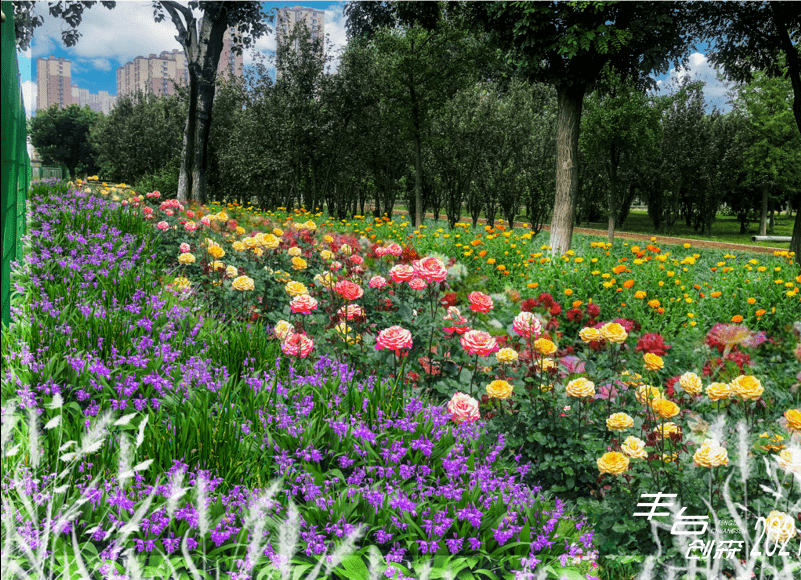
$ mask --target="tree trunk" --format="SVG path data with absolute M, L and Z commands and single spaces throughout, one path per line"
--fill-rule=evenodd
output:
M 617 207 L 618 194 L 617 163 L 617 148 L 614 143 L 611 145 L 609 167 L 610 187 L 608 217 L 608 228 L 607 235 L 609 244 L 612 244 L 614 240 L 615 226 L 618 208 Z
M 776 206 L 775 200 L 771 199 L 770 204 L 770 208 L 768 228 L 769 232 L 772 234 L 774 230 L 775 226 L 775 204 Z
M 762 202 L 759 235 L 763 236 L 767 235 L 767 225 L 768 205 L 769 193 L 767 185 L 763 185 L 761 188 L 762 196 Z
M 798 265 L 801 266 L 801 196 L 797 198 L 796 207 L 796 215 L 790 245 L 790 251 L 795 253 L 795 260 Z
M 572 242 L 573 223 L 578 193 L 578 147 L 580 128 L 580 120 L 585 88 L 559 88 L 557 93 L 558 103 L 556 145 L 557 149 L 556 160 L 556 193 L 551 223 L 550 238 L 551 254 L 560 255 L 569 250 Z
M 410 87 L 412 103 L 412 113 L 414 129 L 415 177 L 415 227 L 419 228 L 423 222 L 422 179 L 422 157 L 421 146 L 420 123 L 414 86 Z

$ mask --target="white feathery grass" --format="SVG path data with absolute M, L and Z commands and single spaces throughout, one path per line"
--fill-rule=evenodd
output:
M 289 500 L 287 510 L 287 517 L 284 523 L 279 530 L 279 547 L 278 552 L 279 566 L 282 580 L 288 580 L 291 570 L 289 563 L 291 560 L 291 556 L 298 548 L 298 540 L 300 528 L 298 511 L 291 499 Z
M 331 556 L 331 560 L 326 566 L 325 576 L 328 576 L 340 563 L 344 558 L 355 551 L 355 544 L 364 535 L 364 526 L 358 525 L 336 549 Z
M 96 420 L 87 434 L 82 437 L 79 451 L 75 455 L 72 459 L 78 459 L 90 453 L 94 453 L 100 449 L 108 434 L 107 429 L 112 422 L 112 411 L 108 411 L 96 419 Z
M 149 419 L 149 415 L 145 415 L 144 419 L 142 419 L 138 427 L 137 437 L 136 438 L 135 445 L 137 449 L 140 447 L 144 440 L 145 428 L 147 424 Z
M 131 413 L 133 414 L 129 414 L 125 415 L 119 419 L 118 419 L 112 424 L 115 426 L 124 426 L 128 424 L 136 415 L 136 413 Z
M 750 473 L 750 467 L 748 459 L 749 454 L 748 431 L 747 423 L 741 420 L 737 424 L 738 446 L 738 461 L 737 465 L 740 471 L 740 476 L 743 486 L 746 486 Z
M 379 550 L 373 545 L 368 547 L 369 561 L 369 580 L 380 580 L 381 568 L 383 560 Z
M 142 580 L 142 570 L 138 559 L 133 549 L 130 548 L 125 551 L 125 564 L 127 575 L 131 580 Z
M 418 569 L 419 576 L 419 580 L 428 580 L 431 572 L 432 565 L 432 561 L 430 559 L 424 563 L 421 568 Z
M 167 504 L 167 518 L 172 519 L 174 513 L 178 506 L 179 499 L 185 495 L 186 491 L 184 488 L 180 487 L 185 475 L 184 471 L 180 470 L 174 473 L 169 482 L 170 486 L 170 493 Z
M 198 524 L 201 537 L 205 537 L 208 533 L 209 527 L 208 510 L 206 504 L 206 481 L 204 477 L 199 477 L 195 487 L 197 504 L 198 520 Z
M 125 482 L 133 476 L 133 471 L 131 467 L 132 459 L 132 454 L 130 438 L 124 433 L 120 437 L 120 449 L 118 461 L 118 467 L 117 478 L 120 486 L 124 486 Z
M 40 456 L 39 441 L 38 418 L 34 410 L 29 408 L 27 411 L 28 417 L 28 429 L 30 461 L 31 467 L 34 469 L 38 467 Z

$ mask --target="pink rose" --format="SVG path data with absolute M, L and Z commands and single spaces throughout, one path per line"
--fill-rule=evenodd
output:
M 469 354 L 473 355 L 488 356 L 499 349 L 496 341 L 488 332 L 472 330 L 465 333 L 461 336 L 461 345 Z
M 393 243 L 386 247 L 387 252 L 392 255 L 396 257 L 401 255 L 403 251 L 399 244 L 395 244 L 397 243 Z
M 182 253 L 186 253 L 190 251 L 190 245 L 187 243 L 181 243 L 179 247 L 180 252 Z
M 186 212 L 186 216 L 189 218 L 193 218 L 196 216 L 195 212 L 191 210 L 187 210 Z
M 364 261 L 362 257 L 354 254 L 355 255 L 350 256 L 349 258 L 350 262 L 356 265 L 362 264 Z
M 184 225 L 185 230 L 190 232 L 196 230 L 197 226 L 194 221 L 189 221 L 184 224 Z
M 340 307 L 337 313 L 340 319 L 352 320 L 355 318 L 365 318 L 365 314 L 364 310 L 361 306 L 354 304 L 347 304 Z
M 382 257 L 388 253 L 387 249 L 381 246 L 380 246 L 375 249 L 375 255 L 378 257 Z
M 426 257 L 413 263 L 413 267 L 416 274 L 421 278 L 429 282 L 443 282 L 447 276 L 447 269 L 440 259 L 433 257 Z
M 387 280 L 381 276 L 374 276 L 369 282 L 369 287 L 373 288 L 380 289 L 387 285 Z
M 392 280 L 397 283 L 406 282 L 412 279 L 414 275 L 414 271 L 412 267 L 408 265 L 402 264 L 398 264 L 389 270 L 389 275 Z
M 424 290 L 427 286 L 426 282 L 420 278 L 413 278 L 409 283 L 409 287 L 415 290 Z
M 330 269 L 333 271 L 337 271 L 341 269 L 342 269 L 342 264 L 338 261 L 333 261 L 331 264 Z
M 144 212 L 142 213 L 148 214 L 148 215 L 153 213 L 153 209 L 149 207 L 144 207 L 142 211 Z
M 413 344 L 412 339 L 412 335 L 410 331 L 396 325 L 383 330 L 379 333 L 376 339 L 376 350 L 385 349 L 397 352 L 401 349 L 411 349 Z
M 156 224 L 156 227 L 161 230 L 165 230 L 169 229 L 169 224 L 165 221 L 161 221 Z
M 166 209 L 162 211 L 168 216 L 170 216 L 174 215 L 174 211 L 170 209 Z
M 292 333 L 282 342 L 281 349 L 286 355 L 304 358 L 310 353 L 315 342 L 304 334 Z
M 524 311 L 521 312 L 514 318 L 513 325 L 514 330 L 521 336 L 528 338 L 532 336 L 537 339 L 542 333 L 542 325 L 540 321 L 533 313 Z
M 209 215 L 205 215 L 200 220 L 203 225 L 208 226 L 210 225 L 211 221 L 211 219 Z
M 452 397 L 447 406 L 449 412 L 453 421 L 457 423 L 468 422 L 472 423 L 480 418 L 478 401 L 466 394 L 459 392 Z
M 316 299 L 307 294 L 296 296 L 290 303 L 291 312 L 306 314 L 317 308 L 318 304 Z
M 472 292 L 467 296 L 470 303 L 470 307 L 474 312 L 483 313 L 489 312 L 494 306 L 493 300 L 487 295 L 481 292 Z
M 363 296 L 363 290 L 359 285 L 348 280 L 344 280 L 336 283 L 336 292 L 345 299 L 349 301 L 355 300 Z

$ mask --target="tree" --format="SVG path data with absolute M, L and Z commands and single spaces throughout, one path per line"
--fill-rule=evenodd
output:
M 605 65 L 632 78 L 637 85 L 654 83 L 646 76 L 653 71 L 666 72 L 669 61 L 686 60 L 691 43 L 687 25 L 694 13 L 691 4 L 682 2 L 553 2 L 499 2 L 470 4 L 468 8 L 474 21 L 488 33 L 492 42 L 506 53 L 518 72 L 531 80 L 546 82 L 556 87 L 558 104 L 557 125 L 556 195 L 551 225 L 551 243 L 553 253 L 561 253 L 570 249 L 578 189 L 578 147 L 582 102 L 587 91 L 592 88 Z
M 181 150 L 181 140 L 186 117 L 185 102 L 179 95 L 160 97 L 141 92 L 136 94 L 120 97 L 114 109 L 107 115 L 101 117 L 90 133 L 90 141 L 104 176 L 111 180 L 133 182 L 146 175 L 151 175 L 168 167 L 178 168 Z
M 758 70 L 770 77 L 784 76 L 789 78 L 794 94 L 792 109 L 797 128 L 801 133 L 801 57 L 798 44 L 801 39 L 801 2 L 770 1 L 766 2 L 700 2 L 701 17 L 697 22 L 696 34 L 714 42 L 709 58 L 713 64 L 722 65 L 727 77 L 740 82 L 750 82 Z M 801 266 L 801 211 L 796 216 L 789 250 L 794 252 L 797 263 Z
M 55 103 L 48 109 L 38 111 L 36 116 L 30 120 L 28 131 L 33 145 L 40 153 L 45 163 L 63 164 L 68 168 L 71 180 L 76 178 L 76 171 L 79 167 L 83 170 L 93 174 L 97 170 L 89 139 L 90 131 L 101 115 L 93 111 L 87 106 L 82 108 L 77 105 L 71 105 L 62 109 Z
M 166 11 L 178 31 L 176 38 L 184 48 L 189 76 L 188 97 L 188 110 L 183 139 L 178 196 L 182 200 L 191 199 L 205 204 L 207 197 L 206 169 L 208 161 L 208 144 L 217 71 L 225 30 L 234 28 L 232 37 L 235 53 L 251 46 L 269 30 L 264 21 L 273 18 L 263 11 L 261 2 L 190 1 L 187 7 L 173 1 L 154 2 L 152 4 L 156 23 L 164 20 Z M 69 27 L 61 34 L 66 46 L 74 46 L 80 35 L 76 29 L 81 24 L 83 10 L 92 6 L 97 2 L 61 2 L 49 4 L 50 14 L 63 19 Z M 43 19 L 35 13 L 35 2 L 15 3 L 15 20 L 19 16 L 18 51 L 27 49 L 35 28 L 43 24 Z M 198 22 L 192 10 L 201 10 L 202 16 Z M 116 2 L 102 2 L 106 8 L 114 8 Z
M 657 140 L 660 132 L 658 110 L 651 106 L 646 95 L 632 86 L 621 81 L 620 76 L 612 72 L 607 72 L 606 90 L 589 99 L 582 120 L 582 141 L 588 156 L 600 159 L 608 180 L 608 242 L 612 244 L 618 216 L 623 205 L 630 206 L 631 196 L 625 201 L 621 199 L 621 191 L 626 184 L 621 182 L 621 165 L 625 163 L 630 166 L 641 165 L 640 161 L 656 154 Z

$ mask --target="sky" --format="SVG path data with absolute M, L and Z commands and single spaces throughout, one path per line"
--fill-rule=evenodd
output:
M 35 30 L 31 47 L 26 53 L 18 55 L 25 107 L 29 117 L 36 104 L 35 63 L 37 57 L 65 57 L 71 61 L 72 83 L 93 93 L 104 90 L 116 96 L 116 69 L 136 57 L 182 48 L 175 38 L 176 31 L 169 17 L 157 24 L 153 19 L 151 3 L 145 0 L 118 1 L 115 9 L 107 10 L 98 4 L 83 12 L 83 20 L 78 29 L 82 36 L 74 47 L 68 48 L 61 42 L 61 22 L 44 13 L 45 24 Z M 717 80 L 715 71 L 701 51 L 691 54 L 688 70 L 677 71 L 672 68 L 667 74 L 656 77 L 662 94 L 668 94 L 672 80 L 687 75 L 706 81 L 705 95 L 709 104 L 715 104 L 719 109 L 728 110 L 725 84 Z M 345 2 L 312 1 L 308 2 L 273 2 L 263 2 L 268 10 L 297 5 L 325 10 L 325 30 L 334 50 L 344 47 L 347 42 L 343 9 Z M 276 46 L 275 33 L 271 33 L 256 42 L 255 50 L 265 56 L 273 54 Z M 253 51 L 244 51 L 244 66 L 254 63 L 256 56 Z

